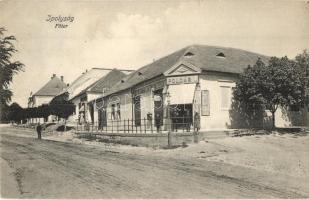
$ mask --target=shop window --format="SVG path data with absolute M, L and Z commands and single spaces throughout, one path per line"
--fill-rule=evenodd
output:
M 210 116 L 210 104 L 209 91 L 207 90 L 202 90 L 201 93 L 201 114 L 204 116 Z
M 227 110 L 230 109 L 231 101 L 231 88 L 226 86 L 222 86 L 220 87 L 221 93 L 221 109 Z

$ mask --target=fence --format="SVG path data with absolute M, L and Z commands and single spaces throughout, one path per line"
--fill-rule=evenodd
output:
M 173 117 L 175 118 L 161 120 L 149 119 L 144 118 L 139 120 L 126 119 L 120 120 L 110 120 L 103 122 L 88 123 L 80 124 L 76 124 L 76 132 L 94 132 L 127 134 L 132 133 L 142 134 L 161 133 L 166 133 L 169 129 L 173 132 L 190 132 L 194 131 L 193 128 L 192 117 Z

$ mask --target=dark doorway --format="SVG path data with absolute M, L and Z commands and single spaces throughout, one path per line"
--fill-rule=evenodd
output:
M 91 104 L 89 104 L 89 110 L 92 124 L 93 122 L 94 124 L 94 106 Z
M 107 126 L 106 111 L 105 109 L 99 109 L 98 112 L 98 116 L 99 128 L 102 129 L 102 128 Z
M 171 105 L 170 113 L 172 124 L 172 131 L 178 131 L 179 129 L 183 130 L 190 131 L 191 126 L 193 121 L 192 108 L 192 104 L 179 104 L 177 105 Z
M 160 119 L 161 127 L 163 124 L 163 115 L 164 111 L 163 104 L 164 106 L 163 101 L 163 89 L 159 89 L 161 90 L 157 90 L 153 92 L 154 98 L 154 115 L 155 119 L 153 120 L 157 121 L 159 117 Z
M 134 112 L 135 126 L 141 126 L 141 107 L 140 96 L 136 96 L 136 98 L 135 96 L 133 100 L 134 104 Z

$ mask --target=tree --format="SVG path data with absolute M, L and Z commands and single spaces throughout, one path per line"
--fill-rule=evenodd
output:
M 303 107 L 308 106 L 309 102 L 309 55 L 305 49 L 301 54 L 298 54 L 295 58 L 297 69 L 298 69 L 301 76 L 302 90 L 303 97 L 302 98 L 302 102 L 301 104 Z
M 0 120 L 2 121 L 6 120 L 8 109 L 8 104 L 11 100 L 11 98 L 13 94 L 11 90 L 10 91 L 9 86 L 13 79 L 13 76 L 23 69 L 24 65 L 18 61 L 12 61 L 12 55 L 18 51 L 15 48 L 13 43 L 17 39 L 13 36 L 4 36 L 5 29 L 0 27 L 0 82 L 1 86 L 0 93 Z
M 67 120 L 69 116 L 73 114 L 75 110 L 75 105 L 69 101 L 67 101 L 63 99 L 56 99 L 51 101 L 49 107 L 50 105 L 51 114 L 55 115 L 59 118 L 63 118 L 65 121 L 64 130 L 66 130 L 66 120 Z
M 271 57 L 268 64 L 266 65 L 259 59 L 253 67 L 248 67 L 240 77 L 239 81 L 237 82 L 234 94 L 234 101 L 237 101 L 243 110 L 248 110 L 253 113 L 247 113 L 253 118 L 258 110 L 269 110 L 272 114 L 272 127 L 275 128 L 275 113 L 279 106 L 286 107 L 295 105 L 299 105 L 302 103 L 303 89 L 300 71 L 297 69 L 296 62 L 290 60 L 286 57 L 281 58 Z
M 9 106 L 8 119 L 11 121 L 13 121 L 17 123 L 20 123 L 23 118 L 22 114 L 23 110 L 23 109 L 19 104 L 14 102 L 15 103 L 13 103 Z
M 48 104 L 45 104 L 38 106 L 37 111 L 38 109 L 38 117 L 42 118 L 40 117 L 44 118 L 44 121 L 47 121 L 49 116 L 50 116 L 51 112 L 50 107 Z

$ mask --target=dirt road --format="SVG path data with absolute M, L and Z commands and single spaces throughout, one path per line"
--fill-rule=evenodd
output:
M 34 139 L 34 134 L 22 134 L 23 131 L 10 128 L 1 128 L 1 196 L 7 198 L 137 198 L 302 198 L 309 197 L 307 189 L 297 187 L 298 182 L 306 181 L 300 178 L 278 176 L 274 174 L 238 166 L 212 161 L 206 161 L 192 160 L 174 157 L 174 158 L 155 155 L 140 155 L 94 146 Z

